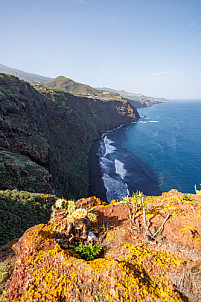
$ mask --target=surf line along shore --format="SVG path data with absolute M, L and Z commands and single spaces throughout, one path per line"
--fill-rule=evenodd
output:
M 111 130 L 106 131 L 102 134 L 100 139 L 94 140 L 93 144 L 88 154 L 88 169 L 89 189 L 89 196 L 95 196 L 99 198 L 103 201 L 108 202 L 106 192 L 107 194 L 106 189 L 104 185 L 103 177 L 100 164 L 100 155 L 99 153 L 100 143 L 102 140 L 103 136 L 107 135 L 107 134 L 119 129 L 123 126 L 125 125 L 132 124 L 130 123 L 125 123 Z M 132 123 L 136 123 L 137 122 L 132 122 Z
M 100 144 L 99 140 L 94 140 L 93 144 L 88 154 L 88 168 L 89 188 L 89 196 L 95 196 L 99 198 L 103 201 L 107 202 L 106 191 L 102 177 L 101 167 L 100 166 L 98 150 L 99 150 Z

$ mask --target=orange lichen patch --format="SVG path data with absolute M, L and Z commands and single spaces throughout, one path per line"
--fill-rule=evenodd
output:
M 102 201 L 98 198 L 94 196 L 87 198 L 82 198 L 76 201 L 76 206 L 86 208 L 95 207 L 93 206 L 107 205 L 107 203 Z
M 104 207 L 98 207 L 95 212 L 97 216 L 97 226 L 100 228 L 104 228 L 106 231 L 116 227 L 120 226 L 126 229 L 130 227 L 130 223 L 128 219 L 129 215 L 128 208 L 124 205 L 119 203 L 117 204 L 110 204 Z
M 97 219 L 94 224 L 100 236 L 104 235 L 102 241 L 104 249 L 104 257 L 90 261 L 84 261 L 71 249 L 63 250 L 54 238 L 54 230 L 57 223 L 59 224 L 60 218 L 65 218 L 65 212 L 60 211 L 55 217 L 54 224 L 40 225 L 30 229 L 24 234 L 15 248 L 19 256 L 8 292 L 8 301 L 42 301 L 82 301 L 86 302 L 103 301 L 176 301 L 182 301 L 179 294 L 175 292 L 171 280 L 177 285 L 177 281 L 182 279 L 183 260 L 188 260 L 182 252 L 174 250 L 171 254 L 168 250 L 170 241 L 185 247 L 192 241 L 193 247 L 199 250 L 200 244 L 199 235 L 200 223 L 194 215 L 200 215 L 200 205 L 195 202 L 186 201 L 178 194 L 174 195 L 166 193 L 162 196 L 156 197 L 147 197 L 145 205 L 147 225 L 153 234 L 160 227 L 166 217 L 168 218 L 160 232 L 161 236 L 167 237 L 165 243 L 152 240 L 152 242 L 146 238 L 143 217 L 142 208 L 137 212 L 134 223 L 138 228 L 132 228 L 129 217 L 129 209 L 125 204 L 117 203 L 104 206 L 93 205 Z M 87 209 L 92 206 L 91 201 L 85 200 L 82 208 Z
M 196 230 L 197 229 L 188 225 L 184 225 L 183 228 L 180 229 L 180 231 L 182 231 L 185 235 L 189 230 L 190 232 L 191 237 L 196 241 L 196 242 L 200 240 L 200 237 L 198 231 Z
M 33 244 L 32 240 L 32 236 L 37 235 L 38 235 L 39 230 L 41 230 L 44 226 L 44 224 L 42 224 L 32 227 L 26 231 L 16 244 L 13 245 L 12 248 L 17 255 L 21 252 L 21 242 L 25 240 L 26 238 L 27 244 L 30 248 Z
M 105 240 L 106 247 L 105 250 L 105 257 L 108 257 L 112 255 L 113 257 L 117 257 L 120 255 L 120 251 L 123 246 L 125 242 L 131 244 L 140 244 L 144 243 L 144 239 L 142 238 L 141 238 L 137 240 L 133 233 L 130 229 L 126 229 L 121 227 L 118 227 L 108 232 L 107 233 Z
M 98 294 L 106 301 L 154 301 L 157 299 L 165 301 L 181 301 L 179 297 L 174 291 L 167 274 L 165 270 L 170 269 L 175 273 L 179 260 L 175 258 L 171 258 L 169 253 L 164 252 L 158 253 L 142 246 L 136 240 L 137 246 L 126 243 L 122 244 L 125 240 L 126 230 L 118 228 L 108 233 L 106 241 L 110 242 L 111 250 L 118 247 L 119 254 L 113 255 L 87 262 L 79 258 L 71 251 L 64 251 L 53 239 L 53 231 L 54 225 L 49 224 L 48 226 L 41 225 L 28 230 L 20 241 L 18 248 L 19 261 L 16 266 L 8 293 L 8 301 L 24 302 L 27 301 L 68 301 L 94 301 L 94 296 Z M 114 246 L 112 247 L 111 242 L 114 238 Z M 27 252 L 19 254 L 19 250 Z M 30 246 L 30 239 L 32 243 Z
M 99 293 L 105 301 L 156 301 L 156 299 L 164 301 L 181 301 L 178 294 L 175 293 L 166 272 L 167 268 L 175 272 L 180 260 L 165 252 L 158 253 L 146 248 L 142 246 L 133 246 L 129 244 L 124 244 L 120 250 L 121 254 L 118 258 L 111 257 L 102 258 L 87 262 L 71 255 L 68 251 L 63 251 L 58 244 L 52 245 L 52 238 L 46 238 L 46 234 L 51 233 L 50 228 L 45 227 L 41 230 L 39 227 L 37 236 L 36 232 L 32 232 L 33 247 L 32 251 L 26 259 L 26 269 L 23 276 L 18 284 L 18 292 L 12 295 L 12 288 L 8 291 L 9 301 L 21 302 L 30 301 L 77 301 L 93 301 L 95 293 Z M 42 232 L 46 232 L 44 237 Z M 41 233 L 43 239 L 41 242 Z
M 173 189 L 168 192 L 166 192 L 162 193 L 162 196 L 177 196 L 182 197 L 184 194 L 174 189 Z M 190 193 L 186 194 L 187 196 L 188 197 L 192 199 L 193 200 L 197 201 L 201 201 L 201 196 L 197 194 L 188 194 Z
M 119 203 L 119 200 L 117 199 L 113 199 L 112 201 L 111 199 L 110 205 L 117 204 Z
M 54 228 L 54 224 L 50 224 L 50 225 L 45 226 L 45 228 L 43 228 L 38 232 L 38 236 L 43 239 L 45 240 L 49 240 L 48 241 L 54 238 L 53 230 Z
M 147 202 L 153 206 L 153 213 L 148 216 L 148 223 L 150 227 L 154 227 L 159 228 L 167 214 L 170 214 L 170 217 L 164 226 L 163 235 L 172 241 L 186 248 L 194 249 L 201 252 L 201 241 L 199 240 L 201 237 L 200 231 L 201 229 L 201 203 L 195 200 L 188 201 L 183 199 L 182 194 L 175 190 L 173 190 L 168 193 L 165 193 L 161 196 L 151 196 L 147 197 Z M 181 232 L 184 227 L 186 231 Z

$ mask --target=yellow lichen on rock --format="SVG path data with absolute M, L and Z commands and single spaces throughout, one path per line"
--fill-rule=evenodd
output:
M 180 294 L 176 290 L 178 285 L 177 280 L 182 280 L 185 255 L 178 248 L 177 242 L 186 239 L 189 243 L 189 238 L 194 242 L 197 249 L 196 257 L 199 257 L 199 248 L 200 244 L 197 237 L 200 222 L 193 217 L 200 213 L 200 205 L 193 202 L 183 201 L 181 196 L 169 196 L 165 195 L 161 197 L 146 197 L 146 226 L 151 230 L 153 235 L 157 232 L 159 233 L 151 240 L 145 236 L 143 218 L 143 210 L 137 208 L 135 219 L 136 229 L 131 229 L 128 207 L 120 202 L 112 205 L 91 207 L 88 200 L 81 200 L 82 207 L 75 210 L 70 216 L 65 209 L 58 209 L 54 222 L 34 227 L 26 232 L 15 248 L 18 255 L 18 259 L 8 293 L 8 301 L 24 302 L 47 301 L 81 301 L 85 302 L 104 301 L 123 301 L 127 302 L 144 301 L 182 301 Z M 83 236 L 82 223 L 86 223 L 92 233 L 95 226 L 96 238 L 100 241 L 96 244 L 102 244 L 103 250 L 100 258 L 89 261 L 82 260 L 72 247 L 64 246 L 61 242 L 64 235 L 65 238 L 67 231 L 67 221 L 72 224 L 72 234 L 87 243 L 87 236 Z M 176 249 L 171 249 L 170 240 L 175 244 Z M 89 222 L 96 219 L 95 224 Z M 188 218 L 189 224 L 185 223 Z M 92 214 L 89 209 L 94 210 Z M 160 227 L 166 221 L 162 228 Z M 75 240 L 76 245 L 79 242 Z
M 26 273 L 29 278 L 29 284 L 22 291 L 23 285 L 18 295 L 12 301 L 18 302 L 49 301 L 75 301 L 76 297 L 85 301 L 87 296 L 92 297 L 87 301 L 92 301 L 93 292 L 98 292 L 105 301 L 181 301 L 170 282 L 168 276 L 168 272 L 164 274 L 164 270 L 171 269 L 174 273 L 181 261 L 167 252 L 157 252 L 143 246 L 135 246 L 128 244 L 124 244 L 120 251 L 120 256 L 116 258 L 110 256 L 105 258 L 100 258 L 93 261 L 85 261 L 72 254 L 70 251 L 65 251 L 53 240 L 53 225 L 49 225 L 36 230 L 28 230 L 27 233 L 34 244 L 31 248 L 32 252 L 26 259 Z

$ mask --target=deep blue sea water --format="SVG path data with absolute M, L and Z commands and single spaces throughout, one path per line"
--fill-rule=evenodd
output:
M 147 195 L 160 195 L 161 192 L 168 191 L 174 188 L 184 193 L 195 193 L 194 184 L 200 189 L 201 177 L 201 101 L 192 101 L 173 101 L 169 103 L 163 103 L 147 108 L 143 108 L 137 109 L 141 117 L 140 122 L 123 126 L 118 129 L 106 133 L 102 135 L 99 152 L 100 156 L 100 164 L 102 172 L 104 184 L 107 191 L 107 197 L 108 201 L 114 198 L 120 198 L 128 194 L 132 195 L 137 189 L 142 191 Z

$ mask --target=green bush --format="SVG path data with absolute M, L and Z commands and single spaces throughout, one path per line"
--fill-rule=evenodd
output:
M 182 199 L 188 201 L 192 201 L 192 198 L 187 196 L 187 193 L 185 193 L 182 195 Z
M 94 247 L 93 242 L 90 242 L 88 246 L 87 245 L 83 245 L 81 244 L 75 248 L 75 252 L 80 254 L 78 255 L 80 255 L 82 259 L 89 261 L 90 260 L 94 260 L 98 255 L 102 249 L 102 246 L 95 246 Z

